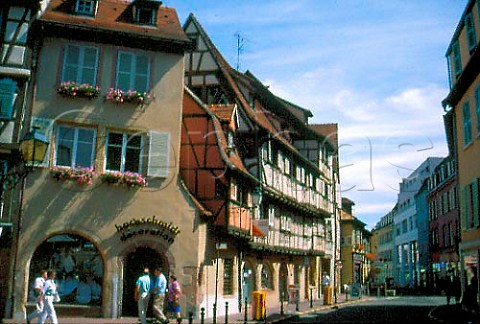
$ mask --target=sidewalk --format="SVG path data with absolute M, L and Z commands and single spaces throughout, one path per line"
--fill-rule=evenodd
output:
M 283 314 L 280 306 L 278 307 L 267 309 L 266 320 L 256 321 L 258 320 L 253 320 L 253 315 L 250 307 L 248 310 L 246 323 L 252 324 L 253 323 L 274 323 L 293 317 L 310 313 L 331 310 L 342 306 L 354 304 L 359 302 L 372 300 L 378 298 L 374 296 L 351 297 L 344 294 L 337 294 L 336 303 L 334 297 L 334 303 L 331 305 L 323 305 L 323 298 L 313 300 L 311 308 L 309 299 L 298 303 L 298 311 L 296 304 L 284 303 Z M 228 314 L 228 323 L 245 323 L 245 313 Z M 217 324 L 221 324 L 226 323 L 225 316 L 219 316 L 217 319 Z M 212 323 L 212 318 L 205 319 L 205 323 Z
M 307 314 L 311 312 L 315 312 L 337 308 L 342 305 L 347 305 L 356 303 L 362 301 L 371 300 L 377 298 L 370 296 L 364 296 L 360 298 L 348 296 L 348 301 L 344 294 L 337 294 L 337 303 L 332 305 L 323 305 L 323 299 L 314 300 L 311 308 L 309 300 L 299 302 L 298 307 L 298 312 L 296 304 L 284 303 L 283 314 L 280 307 L 267 309 L 267 314 L 266 321 L 257 321 L 252 319 L 251 307 L 248 308 L 247 319 L 246 323 L 274 323 L 294 316 Z M 139 324 L 138 317 L 127 317 L 111 319 L 107 318 L 81 317 L 67 317 L 59 316 L 59 324 Z M 245 323 L 245 313 L 234 313 L 228 315 L 228 323 Z M 6 324 L 23 324 L 27 322 L 9 319 L 3 319 L 1 323 Z M 217 324 L 222 324 L 226 323 L 226 316 L 217 316 Z M 205 318 L 204 324 L 209 324 L 213 322 L 213 318 Z M 188 318 L 184 318 L 182 322 L 184 324 L 188 323 Z M 200 319 L 195 319 L 192 323 L 200 323 Z M 172 320 L 171 323 L 176 324 Z M 31 323 L 37 323 L 35 321 Z

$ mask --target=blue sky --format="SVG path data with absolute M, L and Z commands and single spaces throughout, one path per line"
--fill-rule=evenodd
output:
M 194 14 L 222 54 L 234 68 L 237 64 L 237 35 L 241 36 L 243 46 L 239 59 L 239 71 L 249 70 L 275 94 L 312 111 L 314 116 L 309 123 L 338 123 L 339 135 L 342 194 L 355 202 L 354 214 L 371 229 L 380 218 L 392 209 L 397 200 L 399 183 L 429 156 L 447 156 L 446 142 L 442 119 L 443 111 L 441 104 L 449 89 L 445 53 L 468 0 L 364 0 L 230 1 L 196 0 L 192 1 L 166 0 L 163 4 L 176 9 L 181 23 L 184 23 L 190 13 Z

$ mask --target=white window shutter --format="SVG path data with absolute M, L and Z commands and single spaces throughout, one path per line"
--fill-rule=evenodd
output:
M 169 166 L 169 158 L 170 138 L 170 134 L 166 132 L 162 132 L 150 131 L 149 155 L 148 158 L 148 168 L 147 175 L 150 177 L 162 177 L 164 178 L 168 176 Z

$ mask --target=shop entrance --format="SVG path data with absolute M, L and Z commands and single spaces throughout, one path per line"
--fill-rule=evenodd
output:
M 148 267 L 150 271 L 150 275 L 153 286 L 154 274 L 154 270 L 156 266 L 162 266 L 165 275 L 167 276 L 168 272 L 167 265 L 162 255 L 153 249 L 146 247 L 139 247 L 134 251 L 127 255 L 124 266 L 123 291 L 122 316 L 130 316 L 134 317 L 138 316 L 138 312 L 137 303 L 134 298 L 135 285 L 138 278 L 143 272 L 144 267 Z M 151 310 L 149 306 L 149 310 L 146 316 L 151 316 Z

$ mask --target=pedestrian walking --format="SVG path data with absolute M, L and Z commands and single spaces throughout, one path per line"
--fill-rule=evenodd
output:
M 163 312 L 164 303 L 165 299 L 165 295 L 167 287 L 167 281 L 165 275 L 164 275 L 161 267 L 157 267 L 155 270 L 155 280 L 153 285 L 151 289 L 151 293 L 153 300 L 152 306 L 153 314 L 156 319 L 159 323 L 168 323 L 168 319 L 166 317 Z
M 171 279 L 171 283 L 168 289 L 168 310 L 169 316 L 170 318 L 170 314 L 175 314 L 175 316 L 177 323 L 181 323 L 182 320 L 181 315 L 180 298 L 182 293 L 181 290 L 180 284 L 179 284 L 175 275 L 171 275 L 170 277 Z
M 448 275 L 444 281 L 444 289 L 446 297 L 447 303 L 447 305 L 450 305 L 450 301 L 452 296 L 452 286 L 453 286 L 451 277 L 449 276 Z
M 46 319 L 50 317 L 52 324 L 58 324 L 58 321 L 55 309 L 53 303 L 58 297 L 57 285 L 55 282 L 56 275 L 55 271 L 49 270 L 47 273 L 47 280 L 45 281 L 41 295 L 44 304 L 42 313 L 38 317 L 38 323 L 41 324 L 45 323 Z
M 44 284 L 48 277 L 47 274 L 48 270 L 41 270 L 40 275 L 35 279 L 33 292 L 37 303 L 35 308 L 31 313 L 27 315 L 26 320 L 28 324 L 30 324 L 33 318 L 38 317 L 39 317 L 43 310 L 43 302 L 41 298 L 40 298 L 42 293 Z
M 322 295 L 323 293 L 325 299 L 325 295 L 326 297 L 328 293 L 327 288 L 329 287 L 330 283 L 330 278 L 326 271 L 324 271 L 322 275 L 321 281 L 322 289 Z
M 143 272 L 139 277 L 136 282 L 135 293 L 135 301 L 137 301 L 138 309 L 138 313 L 140 320 L 140 324 L 146 324 L 146 316 L 148 307 L 149 299 L 150 283 L 149 268 L 145 266 Z
M 452 292 L 455 299 L 455 303 L 458 305 L 460 303 L 461 295 L 461 283 L 460 279 L 458 275 L 455 275 L 452 282 Z

